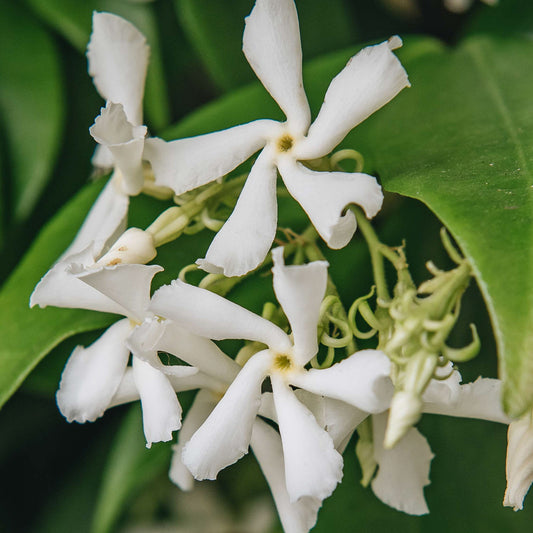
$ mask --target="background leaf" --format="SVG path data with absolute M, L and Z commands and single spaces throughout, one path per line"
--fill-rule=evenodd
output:
M 4 130 L 9 153 L 6 163 L 10 171 L 9 191 L 11 215 L 19 221 L 28 215 L 50 177 L 60 143 L 64 112 L 62 103 L 63 95 L 59 62 L 52 39 L 17 3 L 1 0 L 0 34 L 2 38 L 0 49 L 0 125 Z

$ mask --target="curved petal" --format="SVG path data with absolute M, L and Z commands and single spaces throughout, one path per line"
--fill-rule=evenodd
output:
M 133 362 L 133 377 L 140 395 L 143 417 L 143 426 L 146 442 L 146 447 L 150 448 L 153 442 L 172 441 L 172 432 L 181 428 L 181 414 L 182 410 L 175 392 L 167 378 L 164 374 L 146 362 L 134 357 Z
M 87 271 L 85 264 L 95 262 L 90 260 L 94 257 L 89 246 L 86 250 L 71 256 L 65 260 L 56 264 L 38 283 L 30 298 L 30 307 L 37 305 L 44 307 L 49 306 L 85 309 L 113 313 L 121 315 L 127 314 L 127 310 L 120 304 L 94 288 L 86 284 L 73 273 L 73 269 L 79 272 Z
M 179 280 L 174 280 L 171 284 L 161 288 L 154 293 L 149 309 L 157 315 L 173 320 L 183 327 L 195 334 L 215 340 L 230 339 L 238 339 L 255 340 L 263 343 L 277 351 L 284 352 L 290 350 L 291 343 L 287 335 L 278 327 L 272 323 L 234 303 L 207 290 L 190 285 Z
M 105 267 L 92 271 L 84 270 L 77 276 L 79 280 L 121 306 L 125 311 L 125 315 L 140 322 L 144 319 L 150 300 L 150 287 L 152 279 L 156 274 L 164 269 L 157 265 L 120 264 L 112 267 Z
M 122 184 L 125 193 L 131 195 L 139 194 L 144 184 L 144 176 L 142 164 L 142 157 L 144 146 L 144 141 L 147 131 L 146 126 L 134 126 L 128 121 L 122 104 L 115 104 L 108 101 L 105 108 L 102 108 L 100 114 L 89 131 L 93 138 L 101 145 L 107 147 L 113 156 L 115 166 L 119 169 L 123 179 Z
M 396 36 L 380 44 L 367 47 L 351 58 L 345 67 L 332 81 L 326 93 L 324 102 L 316 119 L 309 129 L 307 137 L 294 148 L 296 158 L 302 160 L 313 159 L 326 155 L 344 139 L 348 132 L 392 99 L 404 88 L 410 86 L 407 74 L 399 61 L 392 51 L 402 45 L 401 40 Z
M 437 388 L 441 383 L 431 381 L 424 397 L 423 412 L 451 416 L 480 419 L 503 423 L 510 423 L 511 419 L 504 413 L 501 404 L 501 380 L 479 377 L 475 382 L 462 385 L 456 384 L 456 391 L 452 394 L 441 386 Z
M 61 381 L 56 396 L 58 406 L 60 411 L 69 422 L 75 421 L 82 423 L 95 420 L 100 417 L 109 406 L 114 395 L 124 375 L 130 351 L 126 348 L 124 341 L 131 328 L 128 320 L 122 319 L 107 329 L 101 337 L 87 348 L 77 346 L 68 360 L 61 377 Z
M 304 365 L 318 352 L 317 330 L 320 308 L 326 289 L 328 263 L 324 261 L 316 261 L 305 265 L 285 266 L 283 258 L 283 248 L 277 248 L 272 251 L 274 266 L 272 270 L 273 274 L 273 285 L 276 296 L 287 317 L 291 327 L 294 341 L 294 348 L 293 355 L 300 365 Z
M 142 102 L 149 55 L 149 48 L 144 37 L 132 24 L 120 17 L 109 13 L 103 13 L 93 12 L 93 29 L 87 51 L 89 72 L 98 91 L 104 99 L 123 105 L 129 121 L 136 126 L 142 124 Z
M 97 145 L 91 159 L 91 164 L 95 167 L 101 170 L 106 171 L 113 169 L 115 163 L 113 156 L 107 147 L 103 145 Z
M 306 496 L 323 500 L 331 494 L 342 478 L 342 470 L 343 462 L 342 457 L 335 449 L 331 437 L 318 424 L 312 413 L 302 404 L 298 401 L 294 393 L 279 375 L 273 374 L 271 378 L 274 399 L 282 442 L 285 465 L 285 473 L 287 489 L 291 502 L 295 502 L 300 498 Z
M 212 133 L 189 138 L 166 142 L 158 138 L 147 139 L 145 143 L 144 159 L 151 163 L 157 185 L 171 188 L 178 195 L 197 188 L 223 176 L 230 172 L 264 146 L 273 128 L 279 128 L 278 123 L 270 120 L 257 120 L 252 122 Z
M 196 479 L 215 479 L 219 471 L 234 463 L 247 453 L 252 431 L 252 426 L 255 419 L 260 405 L 261 385 L 267 373 L 272 357 L 268 349 L 253 356 L 245 365 L 214 410 L 205 422 L 185 445 L 183 451 L 182 460 Z
M 351 239 L 357 227 L 355 217 L 350 211 L 342 215 L 343 210 L 351 203 L 356 204 L 363 208 L 367 217 L 371 218 L 380 210 L 383 199 L 383 194 L 380 186 L 374 177 L 361 173 L 331 172 L 316 172 L 311 170 L 287 157 L 279 158 L 278 166 L 280 173 L 289 192 L 300 204 L 307 214 L 317 231 L 330 248 L 337 249 L 344 247 Z
M 268 150 L 263 150 L 254 164 L 243 188 L 233 212 L 224 225 L 215 236 L 207 252 L 205 259 L 200 259 L 196 262 L 202 269 L 212 273 L 221 273 L 228 277 L 243 275 L 256 268 L 265 258 L 274 239 L 277 223 L 277 209 L 276 188 L 277 172 Z
M 364 411 L 372 413 L 378 413 L 388 408 L 394 391 L 392 383 L 389 377 L 390 369 L 390 359 L 381 351 L 368 349 L 357 352 L 346 359 L 326 369 L 313 369 L 296 372 L 288 376 L 290 383 L 311 392 L 346 402 Z
M 271 490 L 282 525 L 285 533 L 307 533 L 316 523 L 318 511 L 322 503 L 320 499 L 309 497 L 302 497 L 297 502 L 291 503 L 285 481 L 285 467 L 281 442 L 279 434 L 272 428 L 258 419 L 254 423 L 251 440 L 251 447 Z
M 411 428 L 393 449 L 384 449 L 383 444 L 388 415 L 384 413 L 372 417 L 373 427 L 374 455 L 379 467 L 378 472 L 371 485 L 376 496 L 389 506 L 412 515 L 421 515 L 429 512 L 424 496 L 424 487 L 430 483 L 429 477 L 430 463 L 434 456 L 425 438 L 415 428 Z
M 178 434 L 178 443 L 172 447 L 173 451 L 169 476 L 172 482 L 178 486 L 181 490 L 188 491 L 192 490 L 194 482 L 193 477 L 182 461 L 182 452 L 184 444 L 189 440 L 198 429 L 202 425 L 214 408 L 216 404 L 216 400 L 210 391 L 200 390 L 196 396 L 188 412 L 183 421 L 183 425 Z
M 533 430 L 532 415 L 528 414 L 523 418 L 513 422 L 509 425 L 508 434 L 508 444 L 506 462 L 506 471 L 507 485 L 503 504 L 506 506 L 512 506 L 515 511 L 523 509 L 523 501 L 533 481 Z
M 99 256 L 109 243 L 114 242 L 125 230 L 129 204 L 129 196 L 123 192 L 118 174 L 113 174 L 91 208 L 74 240 L 58 261 L 80 252 L 92 244 L 95 256 Z
M 257 0 L 251 14 L 245 19 L 246 23 L 243 38 L 243 50 L 249 63 L 262 83 L 287 116 L 290 128 L 301 135 L 305 134 L 309 126 L 310 120 L 310 112 L 302 81 L 302 55 L 298 19 L 296 8 L 292 0 Z

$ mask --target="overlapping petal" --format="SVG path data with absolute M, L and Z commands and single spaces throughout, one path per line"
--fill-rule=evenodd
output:
M 286 485 L 291 502 L 295 502 L 302 497 L 310 497 L 322 500 L 330 495 L 342 478 L 342 467 L 343 463 L 341 455 L 336 451 L 332 440 L 325 430 L 320 427 L 313 415 L 303 404 L 299 402 L 294 393 L 279 375 L 273 374 L 271 378 L 274 400 L 282 442 L 285 464 Z
M 122 104 L 129 122 L 136 126 L 142 125 L 142 104 L 146 74 L 149 56 L 149 48 L 143 35 L 132 24 L 120 17 L 109 13 L 103 13 L 93 12 L 93 29 L 87 51 L 89 72 L 98 91 L 105 100 Z
M 357 227 L 355 216 L 349 211 L 342 215 L 345 207 L 352 203 L 356 204 L 363 208 L 367 217 L 371 218 L 380 210 L 383 199 L 383 194 L 381 188 L 374 177 L 361 173 L 331 172 L 315 172 L 288 157 L 279 158 L 278 166 L 280 173 L 289 192 L 300 204 L 318 232 L 330 248 L 338 249 L 344 247 L 351 239 Z
M 326 155 L 341 142 L 348 132 L 392 99 L 404 88 L 410 86 L 406 72 L 392 51 L 402 45 L 401 39 L 396 36 L 383 43 L 365 48 L 349 60 L 348 64 L 332 81 L 326 93 L 324 102 L 317 117 L 309 129 L 307 137 L 295 147 L 295 158 L 302 160 L 313 159 Z
M 125 371 L 130 351 L 125 346 L 124 341 L 131 329 L 128 319 L 123 319 L 113 325 L 96 341 L 87 348 L 79 346 L 72 353 L 63 371 L 59 388 L 56 395 L 57 402 L 59 409 L 69 422 L 75 421 L 82 423 L 88 421 L 93 421 L 100 417 L 109 406 L 114 395 L 119 386 Z
M 267 254 L 274 239 L 277 222 L 277 207 L 276 190 L 277 172 L 268 149 L 264 149 L 261 153 L 255 163 L 246 181 L 233 212 L 213 240 L 207 252 L 205 259 L 198 259 L 197 264 L 203 269 L 212 273 L 222 273 L 227 277 L 243 275 L 257 267 L 263 260 Z
M 374 492 L 383 502 L 394 508 L 412 515 L 421 515 L 429 512 L 424 496 L 424 487 L 430 483 L 429 476 L 430 463 L 434 456 L 425 438 L 415 428 L 411 428 L 393 449 L 384 449 L 383 444 L 388 415 L 384 413 L 372 417 L 373 429 L 374 455 L 379 467 L 377 474 L 371 485 Z
M 144 146 L 144 141 L 147 131 L 146 126 L 135 126 L 128 121 L 123 106 L 119 104 L 115 104 L 108 101 L 93 125 L 89 130 L 94 139 L 100 144 L 107 147 L 113 156 L 115 167 L 119 169 L 122 179 L 122 187 L 127 195 L 136 195 L 140 193 L 144 183 L 142 161 Z
M 142 406 L 143 426 L 147 448 L 151 447 L 152 443 L 172 440 L 172 432 L 181 428 L 181 414 L 182 410 L 175 392 L 165 374 L 146 362 L 134 357 L 133 362 L 133 377 L 140 396 Z
M 169 474 L 171 481 L 177 485 L 181 490 L 188 491 L 192 490 L 194 483 L 194 479 L 187 467 L 183 464 L 182 457 L 183 446 L 193 435 L 204 422 L 212 411 L 216 404 L 216 400 L 211 392 L 206 390 L 200 390 L 196 396 L 188 412 L 183 421 L 183 424 L 178 434 L 178 443 L 172 446 L 173 452 Z
M 287 490 L 285 479 L 285 467 L 282 446 L 279 434 L 272 428 L 257 418 L 253 426 L 251 441 L 251 446 L 272 493 L 280 518 L 285 533 L 306 533 L 315 525 L 318 511 L 322 502 L 319 498 L 303 497 L 295 502 L 291 502 Z
M 144 318 L 150 299 L 150 285 L 155 274 L 164 269 L 157 265 L 122 264 L 110 267 L 99 268 L 92 271 L 82 269 L 78 276 L 78 280 L 97 291 L 121 307 L 124 315 L 141 322 Z
M 77 254 L 92 245 L 92 251 L 95 257 L 99 256 L 109 244 L 115 241 L 126 229 L 127 216 L 129 205 L 129 196 L 125 194 L 120 184 L 120 179 L 117 173 L 114 173 L 94 203 L 72 243 L 58 260 L 61 261 L 72 255 Z
M 253 423 L 260 405 L 261 385 L 268 371 L 273 356 L 266 350 L 255 354 L 245 365 L 228 389 L 226 393 L 202 426 L 198 430 L 184 447 L 182 456 L 183 462 L 197 480 L 208 479 L 215 479 L 219 471 L 235 462 L 247 453 L 251 435 Z
M 207 290 L 190 285 L 175 279 L 171 284 L 161 288 L 153 295 L 150 307 L 151 311 L 158 315 L 172 320 L 195 334 L 215 340 L 230 339 L 240 339 L 255 340 L 263 343 L 280 352 L 287 352 L 291 346 L 289 338 L 279 327 L 257 315 Z
M 333 365 L 329 368 L 320 370 L 314 369 L 298 371 L 290 374 L 289 379 L 292 384 L 314 393 L 343 401 L 369 413 L 379 413 L 388 408 L 393 394 L 393 385 L 389 378 L 390 368 L 390 362 L 388 358 L 383 352 L 376 350 L 361 350 L 342 361 Z
M 317 330 L 320 308 L 326 289 L 328 263 L 324 261 L 315 261 L 306 265 L 290 266 L 284 266 L 283 248 L 279 247 L 272 251 L 274 265 L 273 270 L 273 285 L 276 296 L 287 317 L 291 327 L 294 344 L 293 356 L 300 365 L 304 365 L 318 352 Z
M 302 54 L 298 18 L 293 0 L 258 0 L 249 16 L 245 19 L 246 23 L 243 38 L 243 50 L 249 63 L 262 83 L 287 116 L 289 127 L 299 135 L 305 134 L 310 122 L 310 111 L 303 85 L 302 76 Z
M 258 120 L 246 124 L 233 127 L 225 130 L 189 138 L 166 142 L 158 138 L 147 139 L 145 143 L 144 159 L 151 163 L 157 185 L 169 187 L 178 195 L 208 183 L 223 176 L 231 171 L 263 147 L 272 130 L 279 127 L 276 122 L 269 120 Z

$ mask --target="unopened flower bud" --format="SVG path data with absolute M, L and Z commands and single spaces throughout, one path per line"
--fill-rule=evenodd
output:
M 156 257 L 157 253 L 151 234 L 138 228 L 130 228 L 122 234 L 107 253 L 100 258 L 96 263 L 97 266 L 112 266 L 120 264 L 146 264 Z
M 423 405 L 421 398 L 415 394 L 409 391 L 397 391 L 394 396 L 391 403 L 389 418 L 384 441 L 384 448 L 389 449 L 394 447 L 414 424 L 420 419 Z

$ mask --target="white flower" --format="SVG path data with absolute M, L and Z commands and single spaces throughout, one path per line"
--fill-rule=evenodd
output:
M 524 499 L 533 481 L 533 413 L 530 412 L 520 419 L 512 422 L 509 426 L 508 433 L 508 443 L 506 465 L 507 486 L 504 498 L 504 505 L 513 507 L 515 511 L 522 509 Z
M 154 294 L 150 308 L 156 314 L 174 321 L 195 334 L 216 340 L 232 338 L 254 340 L 264 343 L 268 348 L 253 355 L 236 377 L 222 399 L 184 448 L 183 460 L 196 479 L 214 479 L 220 470 L 235 462 L 247 452 L 255 419 L 261 405 L 261 386 L 266 377 L 270 378 L 284 453 L 286 487 L 292 503 L 306 496 L 321 500 L 330 495 L 341 478 L 342 458 L 335 450 L 332 439 L 318 424 L 308 409 L 297 399 L 291 385 L 322 395 L 343 400 L 368 412 L 380 412 L 388 407 L 392 394 L 392 386 L 388 377 L 390 363 L 383 353 L 373 350 L 359 352 L 326 370 L 305 370 L 305 366 L 317 352 L 317 326 L 320 305 L 326 288 L 327 263 L 319 261 L 302 266 L 284 266 L 282 248 L 274 250 L 274 290 L 292 328 L 292 338 L 272 323 L 208 291 L 177 281 L 160 289 Z
M 389 506 L 412 515 L 422 515 L 429 512 L 424 495 L 424 487 L 429 484 L 430 463 L 434 456 L 425 437 L 415 428 L 410 429 L 394 448 L 386 449 L 383 445 L 388 418 L 388 412 L 372 415 L 374 459 L 378 466 L 377 474 L 372 481 L 371 486 L 376 496 Z M 454 371 L 449 378 L 443 381 L 432 380 L 423 396 L 422 412 L 450 416 L 488 420 L 508 424 L 511 420 L 503 413 L 500 401 L 501 383 L 498 379 L 479 378 L 473 383 L 460 385 L 461 378 L 458 372 Z M 336 432 L 349 437 L 359 422 L 361 415 L 358 411 L 353 415 L 356 419 L 350 420 L 343 411 L 330 409 L 328 418 L 322 424 L 336 427 Z M 343 450 L 342 446 L 337 449 Z
M 377 214 L 382 202 L 381 188 L 373 177 L 360 173 L 332 172 L 314 172 L 299 162 L 326 156 L 358 124 L 393 98 L 400 90 L 409 85 L 406 73 L 392 50 L 402 45 L 398 36 L 378 45 L 365 48 L 350 60 L 346 66 L 331 82 L 321 109 L 314 123 L 310 127 L 310 111 L 302 81 L 302 58 L 297 13 L 292 0 L 258 0 L 246 22 L 243 40 L 243 50 L 250 64 L 265 87 L 280 106 L 288 120 L 283 123 L 267 120 L 260 120 L 206 135 L 168 142 L 153 138 L 146 141 L 144 158 L 151 163 L 157 184 L 169 187 L 179 194 L 189 191 L 223 176 L 262 148 L 231 216 L 212 242 L 205 258 L 197 262 L 203 269 L 231 276 L 244 274 L 260 264 L 272 244 L 277 226 L 276 183 L 278 170 L 290 194 L 298 201 L 325 242 L 332 248 L 341 248 L 349 242 L 356 229 L 356 220 L 351 212 L 341 214 L 347 204 L 356 203 L 362 207 L 369 218 Z
M 473 4 L 475 0 L 444 0 L 444 4 L 447 9 L 452 12 L 457 13 L 462 13 L 468 10 Z M 493 6 L 497 4 L 499 0 L 482 0 L 485 4 Z
M 89 72 L 99 93 L 108 102 L 90 130 L 91 134 L 100 145 L 92 161 L 95 166 L 114 169 L 113 175 L 93 206 L 74 241 L 62 257 L 80 252 L 92 242 L 102 247 L 110 237 L 124 231 L 129 203 L 129 196 L 139 194 L 144 183 L 142 160 L 146 128 L 142 123 L 142 104 L 149 52 L 145 37 L 129 22 L 113 14 L 93 12 L 93 29 L 87 52 Z

